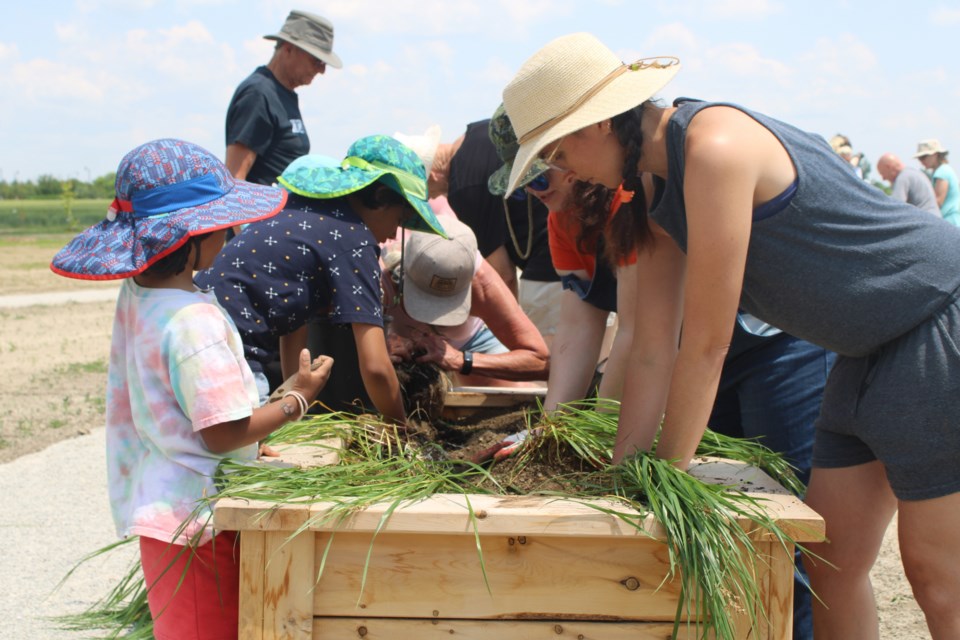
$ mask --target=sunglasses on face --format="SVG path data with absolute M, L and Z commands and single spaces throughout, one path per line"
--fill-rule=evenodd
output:
M 528 188 L 534 191 L 542 192 L 548 189 L 550 185 L 548 175 L 545 173 L 539 175 L 528 183 L 525 187 L 521 187 L 511 194 L 510 198 L 514 200 L 523 200 L 527 197 L 526 189 Z

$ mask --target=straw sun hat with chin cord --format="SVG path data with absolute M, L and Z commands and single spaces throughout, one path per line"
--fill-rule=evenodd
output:
M 566 135 L 629 110 L 647 100 L 669 82 L 681 67 L 676 57 L 644 58 L 625 65 L 614 53 L 591 34 L 578 33 L 557 38 L 546 45 L 525 62 L 503 92 L 504 106 L 516 132 L 520 145 L 510 176 L 507 192 L 511 194 L 543 148 Z

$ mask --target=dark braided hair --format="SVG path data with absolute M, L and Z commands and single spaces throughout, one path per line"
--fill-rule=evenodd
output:
M 641 130 L 642 115 L 649 101 L 611 118 L 612 129 L 621 145 L 626 149 L 626 157 L 622 171 L 623 179 L 623 190 L 635 192 L 632 200 L 622 206 L 611 223 L 609 250 L 614 257 L 619 258 L 626 257 L 635 247 L 647 245 L 652 239 L 652 234 L 648 224 L 646 198 L 638 167 L 641 157 L 641 148 L 643 140 Z
M 652 235 L 647 222 L 646 198 L 638 166 L 641 156 L 642 135 L 640 126 L 644 108 L 653 102 L 649 100 L 636 107 L 613 117 L 611 121 L 612 129 L 627 152 L 622 172 L 624 190 L 635 192 L 631 202 L 622 204 L 607 226 L 614 191 L 599 185 L 577 183 L 574 188 L 573 200 L 582 228 L 577 240 L 579 250 L 592 252 L 601 233 L 605 234 L 605 252 L 608 262 L 612 265 L 620 264 L 638 246 L 644 246 L 651 241 Z

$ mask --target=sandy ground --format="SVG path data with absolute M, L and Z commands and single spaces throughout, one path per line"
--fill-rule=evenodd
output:
M 0 488 L 0 523 L 7 560 L 0 564 L 0 638 L 76 638 L 80 636 L 51 631 L 42 618 L 89 605 L 117 580 L 124 567 L 116 561 L 101 564 L 91 576 L 89 568 L 56 593 L 52 589 L 80 557 L 114 540 L 106 494 L 102 444 L 105 377 L 116 284 L 73 281 L 52 274 L 46 267 L 55 250 L 24 243 L 0 248 L 0 365 L 5 374 L 0 385 Z M 901 568 L 894 523 L 888 532 L 873 575 L 883 639 L 923 640 L 930 637 Z M 54 292 L 60 296 L 23 297 Z

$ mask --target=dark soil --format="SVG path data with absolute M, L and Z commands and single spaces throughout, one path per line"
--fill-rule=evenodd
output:
M 468 416 L 452 419 L 443 418 L 443 404 L 449 382 L 440 370 L 432 365 L 403 363 L 396 366 L 409 419 L 408 437 L 420 443 L 426 451 L 430 445 L 440 445 L 447 459 L 478 462 L 487 468 L 490 478 L 485 482 L 492 490 L 496 484 L 512 493 L 522 494 L 568 490 L 572 484 L 568 478 L 584 470 L 579 458 L 571 452 L 557 450 L 556 445 L 541 438 L 533 438 L 512 455 L 499 461 L 491 459 L 481 460 L 483 452 L 488 451 L 509 436 L 525 430 L 536 424 L 538 416 L 536 403 L 520 404 L 506 408 L 478 408 Z

